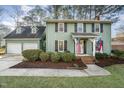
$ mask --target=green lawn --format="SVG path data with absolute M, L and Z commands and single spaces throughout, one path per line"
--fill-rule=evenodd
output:
M 85 88 L 89 87 L 93 88 L 94 87 L 124 87 L 124 63 L 122 66 L 122 64 L 120 65 L 115 65 L 108 67 L 104 68 L 108 70 L 113 74 L 110 76 L 94 77 L 74 77 L 70 78 L 69 76 L 69 78 L 59 77 L 60 78 L 54 77 L 49 78 L 51 77 L 0 77 L 0 86 L 3 87 L 23 87 L 21 88 L 30 87 L 48 87 L 52 88 L 53 86 L 53 88 L 60 87 L 77 87 L 75 88 L 81 87 L 85 87 Z

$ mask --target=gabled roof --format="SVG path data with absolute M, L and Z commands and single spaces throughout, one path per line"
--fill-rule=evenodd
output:
M 16 33 L 16 29 L 6 36 L 4 37 L 5 39 L 12 38 L 16 38 L 14 39 L 19 38 L 41 38 L 42 35 L 45 30 L 45 26 L 37 26 L 38 30 L 36 33 L 31 33 L 31 26 L 22 26 L 20 27 L 24 29 L 21 30 L 24 30 L 20 33 Z

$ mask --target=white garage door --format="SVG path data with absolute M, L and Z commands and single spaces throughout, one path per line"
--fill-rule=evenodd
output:
M 7 53 L 10 53 L 21 54 L 22 50 L 21 47 L 21 43 L 7 43 Z
M 23 46 L 23 50 L 30 49 L 38 49 L 38 44 L 36 43 L 24 43 Z

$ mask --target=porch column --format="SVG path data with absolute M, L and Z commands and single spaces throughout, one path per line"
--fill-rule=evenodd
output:
M 75 46 L 75 55 L 77 55 L 76 51 L 76 47 L 77 39 L 75 37 L 74 40 L 75 44 L 74 42 Z
M 96 46 L 95 39 L 93 39 L 93 56 L 95 56 Z

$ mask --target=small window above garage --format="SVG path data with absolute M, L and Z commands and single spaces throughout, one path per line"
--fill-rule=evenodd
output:
M 21 34 L 22 32 L 22 31 L 21 27 L 17 27 L 16 32 L 16 34 Z
M 36 34 L 38 30 L 39 29 L 35 26 L 32 26 L 31 28 L 31 32 L 32 34 Z

